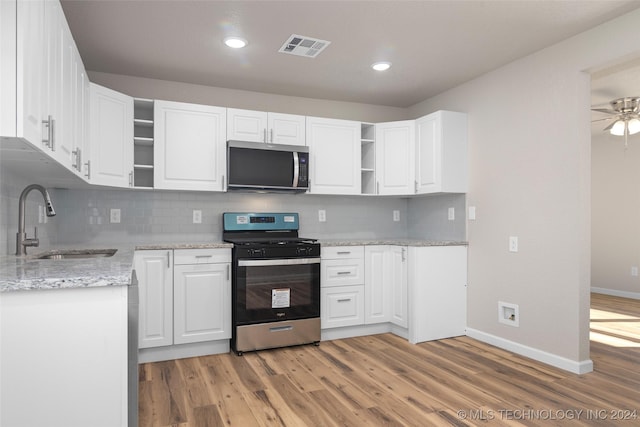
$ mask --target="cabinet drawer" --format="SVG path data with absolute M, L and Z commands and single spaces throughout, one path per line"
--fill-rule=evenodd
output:
M 231 249 L 221 248 L 219 249 L 178 249 L 174 250 L 174 265 L 197 264 L 224 263 L 231 262 Z
M 328 287 L 348 285 L 357 285 L 364 284 L 364 261 L 361 257 L 354 259 L 337 259 L 321 260 L 321 287 Z
M 324 329 L 349 326 L 360 325 L 364 324 L 364 285 L 353 286 L 326 288 L 321 290 L 321 328 Z
M 326 259 L 336 259 L 359 258 L 364 258 L 364 246 L 337 246 L 335 247 L 321 247 L 321 258 Z

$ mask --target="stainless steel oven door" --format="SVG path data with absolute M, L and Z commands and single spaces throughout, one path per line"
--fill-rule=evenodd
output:
M 237 263 L 236 279 L 234 285 L 234 321 L 236 325 L 270 322 L 272 321 L 302 319 L 320 316 L 320 258 L 295 258 L 291 259 L 240 259 Z

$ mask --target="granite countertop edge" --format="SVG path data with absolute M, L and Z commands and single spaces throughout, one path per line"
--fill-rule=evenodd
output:
M 233 248 L 232 244 L 224 242 L 214 242 L 212 243 L 153 243 L 123 246 L 105 245 L 98 247 L 85 247 L 81 245 L 70 247 L 60 247 L 53 250 L 42 250 L 24 257 L 12 255 L 0 256 L 0 293 L 25 291 L 100 287 L 107 286 L 128 286 L 131 282 L 133 267 L 133 255 L 136 250 L 164 250 Z M 467 246 L 468 242 L 406 239 L 320 239 L 319 243 L 324 247 L 338 246 L 391 245 L 421 247 L 434 246 Z M 106 249 L 104 248 L 117 249 L 116 254 L 111 257 L 59 260 L 36 259 L 36 255 L 71 249 Z

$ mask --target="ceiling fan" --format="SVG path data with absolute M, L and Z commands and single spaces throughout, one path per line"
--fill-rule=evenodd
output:
M 625 97 L 616 99 L 610 102 L 612 109 L 607 109 L 595 108 L 591 110 L 612 115 L 612 117 L 608 117 L 596 120 L 593 122 L 609 120 L 614 121 L 602 130 L 609 131 L 612 135 L 625 136 L 625 148 L 627 145 L 627 140 L 628 136 L 640 132 L 640 97 Z

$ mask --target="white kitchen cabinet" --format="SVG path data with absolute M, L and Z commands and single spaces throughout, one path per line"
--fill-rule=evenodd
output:
M 447 111 L 438 111 L 416 120 L 416 173 L 417 193 L 421 194 L 442 192 L 457 193 L 466 193 L 468 189 L 468 168 L 467 129 L 467 115 L 462 113 Z
M 87 177 L 92 184 L 119 187 L 131 187 L 133 178 L 133 98 L 107 88 L 91 83 L 90 88 L 90 155 L 86 170 Z
M 226 175 L 226 108 L 166 101 L 154 101 L 154 188 L 161 189 L 203 191 L 224 191 Z
M 110 427 L 127 425 L 128 394 L 127 389 L 127 329 L 128 305 L 127 286 L 107 286 L 102 287 L 6 292 L 0 294 L 0 346 L 2 353 L 0 360 L 0 425 L 8 427 L 31 427 L 35 426 L 62 427 Z
M 231 339 L 231 301 L 230 252 L 225 249 L 214 249 L 210 250 L 175 250 L 174 281 L 174 344 L 180 344 L 227 339 Z
M 406 328 L 407 282 L 406 247 L 381 245 L 379 246 L 365 246 L 365 323 L 370 324 L 390 322 Z
M 310 152 L 310 193 L 319 194 L 361 194 L 361 126 L 360 122 L 313 117 L 307 117 L 306 126 L 306 139 Z
M 277 144 L 298 145 L 305 146 L 305 116 L 277 113 L 227 108 L 227 140 L 262 142 Z
M 341 286 L 325 287 L 321 288 L 321 328 L 326 329 L 350 326 L 355 326 L 364 324 L 364 285 L 352 285 L 348 286 Z
M 349 326 L 355 326 L 364 324 L 364 303 L 365 299 L 364 286 L 364 246 L 338 246 L 336 247 L 321 247 L 321 328 L 326 329 Z
M 138 281 L 140 302 L 139 311 L 139 348 L 145 348 L 171 345 L 173 341 L 173 250 L 146 250 L 144 251 L 136 251 L 134 257 L 134 267 Z
M 414 343 L 463 335 L 466 333 L 466 297 L 467 275 L 467 246 L 433 246 L 429 247 L 409 247 L 409 263 L 410 267 L 409 278 L 409 342 Z
M 410 120 L 376 124 L 375 151 L 376 194 L 383 195 L 407 195 L 415 193 L 415 120 Z

